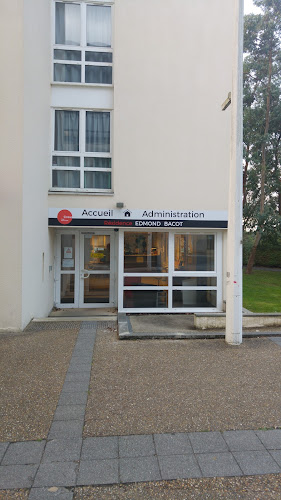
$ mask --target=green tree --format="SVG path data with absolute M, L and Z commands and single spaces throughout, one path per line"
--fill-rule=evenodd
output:
M 262 14 L 245 16 L 244 45 L 244 159 L 243 185 L 244 227 L 248 230 L 252 231 L 255 235 L 247 266 L 247 272 L 251 273 L 258 245 L 262 237 L 277 238 L 277 234 L 281 232 L 281 168 L 280 163 L 281 143 L 281 0 L 254 0 L 254 4 L 262 9 Z

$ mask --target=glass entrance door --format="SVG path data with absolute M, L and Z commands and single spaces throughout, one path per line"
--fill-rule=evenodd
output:
M 96 232 L 92 233 L 81 234 L 80 239 L 80 282 L 79 307 L 95 307 L 114 306 L 114 274 L 113 270 L 114 254 L 113 252 L 114 248 L 112 242 L 113 236 L 109 233 L 99 233 Z
M 115 233 L 110 231 L 104 232 L 99 230 L 90 232 L 75 231 L 61 231 L 57 233 L 56 240 L 55 302 L 55 306 L 61 308 L 84 308 L 115 307 L 117 302 L 116 298 L 115 281 Z

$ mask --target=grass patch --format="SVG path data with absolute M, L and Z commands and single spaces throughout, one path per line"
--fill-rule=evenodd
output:
M 267 271 L 254 269 L 251 275 L 243 274 L 243 306 L 250 311 L 258 313 L 268 313 L 281 312 L 281 272 L 267 270 Z

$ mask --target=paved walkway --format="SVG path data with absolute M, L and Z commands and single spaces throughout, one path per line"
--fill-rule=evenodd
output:
M 73 492 L 67 487 L 108 484 L 192 478 L 255 475 L 281 473 L 281 429 L 214 432 L 200 432 L 102 437 L 82 438 L 97 322 L 82 322 L 51 428 L 47 440 L 9 443 L 0 443 L 0 489 L 31 488 L 29 498 L 43 500 L 56 497 L 67 500 L 73 498 Z M 271 339 L 281 347 L 281 338 Z

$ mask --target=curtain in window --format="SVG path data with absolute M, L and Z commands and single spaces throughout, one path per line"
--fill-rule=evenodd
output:
M 87 5 L 87 46 L 107 47 L 111 47 L 111 7 Z
M 64 111 L 56 110 L 55 113 L 55 151 L 79 151 L 79 111 Z
M 85 71 L 85 82 L 88 83 L 108 84 L 112 84 L 112 67 L 108 66 L 87 66 L 86 64 Z
M 66 3 L 56 2 L 56 19 L 55 34 L 56 44 L 73 45 L 80 45 L 80 5 Z
M 84 179 L 84 187 L 87 189 L 111 189 L 111 173 L 109 172 L 101 172 L 97 171 L 99 172 L 85 172 Z
M 80 65 L 58 64 L 54 64 L 54 81 L 63 82 L 81 82 L 81 67 Z
M 86 152 L 110 152 L 110 112 L 94 112 L 86 111 Z
M 54 170 L 53 173 L 53 182 L 52 184 L 54 188 L 80 188 L 80 172 L 76 171 L 66 171 Z

